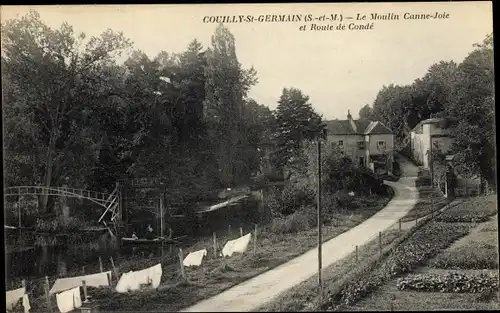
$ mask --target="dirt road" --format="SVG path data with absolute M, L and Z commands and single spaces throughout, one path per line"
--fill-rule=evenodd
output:
M 198 303 L 180 312 L 251 311 L 266 303 L 281 293 L 311 277 L 317 273 L 317 249 L 314 249 L 278 267 L 257 276 L 225 291 L 218 295 Z M 413 208 L 418 198 L 418 193 L 414 183 L 416 177 L 405 177 L 397 182 L 385 182 L 394 189 L 395 195 L 386 207 L 364 222 L 332 239 L 323 244 L 323 269 L 354 251 L 356 245 L 360 246 L 376 237 L 380 231 L 384 231 L 393 225 L 409 211 Z

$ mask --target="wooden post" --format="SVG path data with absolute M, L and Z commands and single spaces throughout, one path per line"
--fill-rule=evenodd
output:
M 163 203 L 163 193 L 161 193 L 160 198 L 160 229 L 161 229 L 160 233 L 160 237 L 162 237 L 163 239 L 164 233 L 164 223 L 163 210 L 164 212 Z
M 82 275 L 85 276 L 85 266 L 82 266 Z
M 114 273 L 116 278 L 118 279 L 118 272 L 116 267 L 115 266 L 114 262 L 113 257 L 110 257 L 110 260 L 112 265 L 113 273 Z
M 98 259 L 99 259 L 100 272 L 102 273 L 103 271 L 103 266 L 101 257 L 99 255 Z
M 183 263 L 183 255 L 182 248 L 179 248 L 179 258 L 181 274 L 184 280 L 185 278 L 186 280 L 186 276 Z
M 50 313 L 52 313 L 53 312 L 51 302 L 51 298 L 49 292 L 50 292 L 49 281 L 48 276 L 45 276 L 45 293 L 46 297 L 47 307 Z
M 217 243 L 216 232 L 213 232 L 213 246 L 214 254 L 214 258 L 217 258 Z
M 112 287 L 113 283 L 112 285 L 112 278 L 110 273 L 107 273 L 108 282 L 110 287 Z
M 415 225 L 418 225 L 418 217 L 416 217 L 415 221 Z
M 162 238 L 161 249 L 161 261 L 163 262 L 165 256 L 164 247 L 164 242 Z
M 257 224 L 255 224 L 254 233 L 254 248 L 253 251 L 255 256 L 256 253 L 257 237 Z
M 359 260 L 359 248 L 357 244 L 355 248 L 355 252 L 356 262 L 360 261 Z
M 18 225 L 19 223 L 18 227 L 20 228 L 22 227 L 21 212 L 21 206 L 19 202 L 18 203 Z M 23 203 L 25 202 L 27 201 L 23 201 Z
M 241 226 L 240 228 L 240 237 L 244 236 L 243 235 L 243 230 Z
M 400 218 L 399 220 L 399 233 L 401 233 L 402 227 L 402 222 Z
M 382 255 L 382 234 L 383 233 L 379 232 L 379 244 L 380 258 Z
M 86 281 L 84 280 L 82 280 L 82 284 L 84 296 L 84 300 L 83 303 L 86 303 L 90 302 L 88 300 L 87 290 Z
M 228 235 L 230 238 L 231 234 L 231 224 L 229 224 L 228 229 Z

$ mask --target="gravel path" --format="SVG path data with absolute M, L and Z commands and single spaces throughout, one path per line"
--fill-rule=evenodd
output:
M 279 266 L 233 287 L 211 298 L 202 301 L 180 312 L 199 312 L 250 311 L 258 308 L 283 292 L 311 277 L 317 273 L 317 248 L 316 248 Z M 354 251 L 356 245 L 360 246 L 376 237 L 380 231 L 384 231 L 391 227 L 410 211 L 418 200 L 418 193 L 414 183 L 416 177 L 405 177 L 396 182 L 384 182 L 395 190 L 395 197 L 380 211 L 359 225 L 324 243 L 323 248 L 323 268 L 326 268 Z

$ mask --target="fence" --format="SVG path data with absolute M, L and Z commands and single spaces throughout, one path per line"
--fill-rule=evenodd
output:
M 251 242 L 247 250 L 249 255 L 257 255 L 259 246 L 256 240 L 260 240 L 258 227 L 256 223 L 252 230 L 229 226 L 226 232 L 220 233 L 213 232 L 212 236 L 189 247 L 170 247 L 168 252 L 156 257 L 149 258 L 138 264 L 132 259 L 123 260 L 119 258 L 115 259 L 104 260 L 100 257 L 96 258 L 96 263 L 82 267 L 81 273 L 104 272 L 108 269 L 112 271 L 111 284 L 112 288 L 118 281 L 121 273 L 146 268 L 159 263 L 169 269 L 163 271 L 162 279 L 185 281 L 189 280 L 189 272 L 183 267 L 183 260 L 188 253 L 203 249 L 207 249 L 206 261 L 221 260 L 221 265 L 225 261 L 220 255 L 224 243 L 237 238 L 249 232 L 253 233 Z M 387 229 L 375 235 L 362 245 L 353 247 L 352 254 L 346 258 L 352 258 L 351 271 L 347 273 L 335 284 L 340 286 L 351 278 L 355 273 L 372 266 L 386 255 L 398 244 L 404 240 L 420 226 L 426 223 L 433 215 L 406 222 L 399 221 Z M 55 307 L 54 298 L 48 294 L 49 286 L 54 284 L 55 280 L 63 277 L 46 277 L 25 282 L 30 298 L 37 299 L 48 312 Z
M 400 220 L 387 229 L 373 236 L 364 244 L 359 246 L 355 246 L 351 254 L 344 259 L 345 265 L 340 279 L 335 278 L 330 285 L 322 289 L 327 292 L 331 299 L 340 293 L 346 284 L 366 274 L 374 269 L 381 262 L 400 244 L 407 239 L 421 227 L 441 212 L 437 211 L 424 217 L 406 222 Z M 330 310 L 335 308 L 329 307 L 325 307 L 326 303 L 321 301 L 322 295 L 316 301 L 309 304 L 309 310 L 317 310 L 318 306 L 322 309 L 326 309 Z M 393 309 L 392 304 L 392 300 L 387 304 L 389 311 Z

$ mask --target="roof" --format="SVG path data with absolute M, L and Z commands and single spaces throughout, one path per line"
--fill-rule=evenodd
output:
M 343 135 L 360 135 L 383 134 L 394 134 L 391 130 L 382 123 L 378 121 L 373 121 L 365 119 L 360 119 L 358 120 L 352 120 L 357 128 L 355 130 L 352 126 L 350 120 L 338 120 L 326 121 L 325 123 L 330 134 Z
M 419 122 L 412 130 L 413 131 L 417 133 L 421 133 L 422 131 L 422 126 L 425 124 L 433 124 L 445 122 L 443 118 L 428 118 L 430 119 L 426 119 Z

